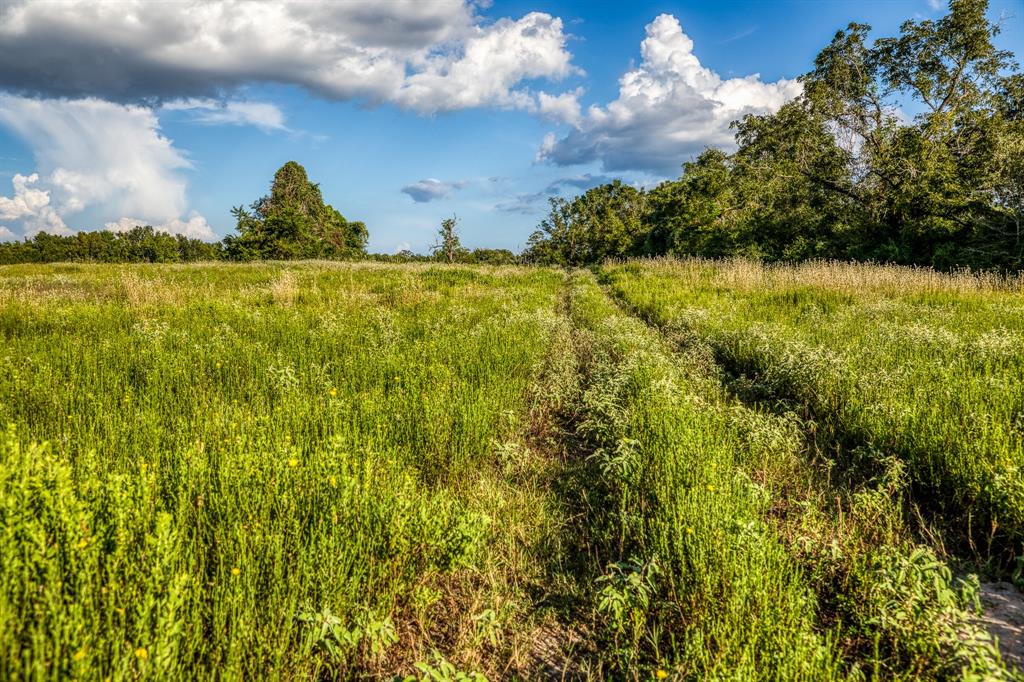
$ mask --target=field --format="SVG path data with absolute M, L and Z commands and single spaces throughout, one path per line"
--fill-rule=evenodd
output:
M 828 262 L 773 268 L 746 261 L 662 261 L 614 263 L 590 270 L 342 263 L 146 266 L 55 265 L 0 268 L 0 450 L 0 679 L 579 679 L 1020 679 L 1015 650 L 1002 631 L 984 624 L 979 600 L 987 582 L 1024 582 L 1024 280 Z

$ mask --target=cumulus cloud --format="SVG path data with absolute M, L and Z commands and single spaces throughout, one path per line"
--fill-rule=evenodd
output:
M 73 0 L 55 4 L 13 0 L 0 5 L 0 88 L 42 97 L 94 97 L 123 102 L 224 97 L 226 93 L 250 83 L 281 83 L 299 86 L 328 98 L 389 102 L 426 113 L 486 105 L 535 109 L 535 96 L 518 84 L 525 79 L 560 78 L 573 72 L 560 20 L 540 12 L 483 25 L 472 3 L 461 0 L 392 0 L 376 3 L 338 2 L 278 3 L 223 0 L 182 4 L 131 0 L 115 3 Z M 226 108 L 213 114 L 215 118 L 247 115 Z
M 70 232 L 60 216 L 51 205 L 50 192 L 35 186 L 39 179 L 38 174 L 34 173 L 28 176 L 17 174 L 12 177 L 13 193 L 11 197 L 0 196 L 0 219 L 8 221 L 19 221 L 23 226 L 23 234 L 30 235 L 43 231 L 56 234 L 69 234 Z M 5 227 L 6 232 L 11 231 Z
M 250 125 L 267 132 L 274 131 L 287 131 L 284 114 L 279 107 L 271 103 L 265 102 L 233 101 L 219 101 L 208 98 L 192 98 L 183 100 L 177 100 L 165 103 L 160 109 L 171 111 L 185 111 L 191 113 L 194 120 L 200 123 L 216 125 Z
M 131 216 L 147 224 L 167 226 L 169 231 L 200 230 L 192 218 L 182 221 L 187 206 L 183 171 L 191 167 L 189 162 L 160 131 L 155 113 L 150 108 L 122 105 L 91 98 L 76 100 L 40 100 L 0 94 L 0 124 L 10 129 L 32 149 L 36 164 L 36 173 L 15 176 L 13 196 L 0 198 L 0 220 L 20 222 L 26 235 L 41 230 L 53 233 L 67 233 L 65 217 L 87 209 L 95 209 L 108 216 Z
M 448 182 L 433 178 L 427 178 L 403 187 L 401 191 L 413 199 L 414 202 L 420 203 L 424 203 L 447 197 L 454 191 L 466 187 L 466 181 Z
M 663 13 L 646 26 L 646 36 L 641 45 L 641 64 L 620 77 L 618 98 L 604 106 L 591 106 L 569 133 L 560 138 L 549 133 L 539 149 L 538 159 L 560 165 L 571 165 L 598 161 L 607 170 L 644 170 L 663 175 L 674 174 L 684 160 L 708 146 L 731 147 L 734 143 L 730 122 L 748 114 L 772 113 L 802 91 L 798 81 L 785 79 L 765 84 L 757 74 L 739 78 L 723 79 L 715 72 L 703 66 L 693 52 L 693 41 L 686 35 L 675 17 Z
M 543 115 L 553 120 L 576 126 L 581 120 L 581 106 L 578 99 L 583 93 L 583 88 L 577 88 L 576 90 L 555 95 L 551 95 L 545 92 L 538 92 L 538 111 Z
M 133 218 L 122 217 L 118 221 L 106 223 L 104 228 L 112 232 L 126 232 L 139 226 L 151 226 L 157 230 L 173 234 L 178 234 L 193 238 L 212 240 L 215 236 L 212 230 L 203 216 L 193 213 L 187 220 L 175 219 L 155 225 L 151 222 Z
M 429 56 L 421 62 L 418 72 L 410 75 L 393 98 L 398 104 L 427 113 L 487 105 L 494 105 L 531 110 L 536 108 L 535 98 L 528 90 L 514 87 L 523 80 L 545 77 L 557 80 L 579 71 L 571 65 L 571 55 L 564 47 L 565 37 L 561 20 L 540 12 L 533 12 L 518 20 L 502 19 L 487 27 L 476 27 L 458 52 Z
M 0 242 L 4 242 L 17 241 L 17 237 L 14 232 L 5 226 L 0 225 Z

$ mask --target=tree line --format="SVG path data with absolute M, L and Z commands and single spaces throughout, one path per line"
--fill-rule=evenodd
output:
M 366 254 L 366 224 L 349 220 L 327 203 L 300 164 L 290 161 L 277 171 L 269 194 L 233 210 L 237 231 L 214 245 L 141 227 L 124 233 L 86 232 L 66 237 L 39 234 L 25 242 L 0 244 L 0 263 L 69 261 L 152 262 L 326 258 L 581 266 L 616 258 L 670 255 L 715 257 L 742 256 L 775 262 L 819 258 L 928 265 L 938 268 L 1024 269 L 1024 78 L 1010 52 L 995 49 L 992 41 L 1001 28 L 986 19 L 987 0 L 951 0 L 948 14 L 937 20 L 906 21 L 896 36 L 869 40 L 870 26 L 851 22 L 818 54 L 812 70 L 800 77 L 804 92 L 771 115 L 749 115 L 734 123 L 736 151 L 709 148 L 683 166 L 682 175 L 648 190 L 615 180 L 571 198 L 556 197 L 521 255 L 502 249 L 464 249 L 458 239 L 455 216 L 443 221 L 430 255 L 420 256 L 407 251 L 391 256 Z
M 817 55 L 813 70 L 802 76 L 803 94 L 771 115 L 749 115 L 733 124 L 737 148 L 733 154 L 710 148 L 683 166 L 682 176 L 647 191 L 617 181 L 594 188 L 573 199 L 551 198 L 550 212 L 531 237 L 523 260 L 536 263 L 585 265 L 608 259 L 672 254 L 717 257 L 738 255 L 772 261 L 823 258 L 929 265 L 943 269 L 958 267 L 1020 269 L 1024 262 L 1024 80 L 1010 52 L 997 50 L 991 41 L 1000 28 L 986 20 L 987 0 L 954 0 L 942 19 L 904 22 L 898 36 L 868 41 L 870 26 L 854 23 L 836 33 L 830 44 Z

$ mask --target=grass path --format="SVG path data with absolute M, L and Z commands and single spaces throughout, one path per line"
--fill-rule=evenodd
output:
M 644 321 L 680 353 L 700 348 L 712 359 L 724 397 L 753 418 L 775 419 L 791 425 L 797 457 L 789 469 L 752 471 L 755 478 L 769 485 L 774 501 L 767 515 L 792 556 L 803 567 L 818 599 L 819 627 L 837 629 L 845 660 L 858 661 L 875 676 L 933 676 L 945 667 L 942 659 L 927 661 L 928 655 L 962 657 L 962 663 L 998 660 L 977 625 L 970 602 L 984 595 L 977 584 L 954 587 L 958 581 L 940 556 L 949 559 L 938 531 L 929 526 L 913 499 L 901 460 L 864 456 L 868 445 L 835 428 L 831 422 L 818 422 L 811 407 L 783 393 L 744 366 L 733 364 L 704 339 L 690 330 L 664 324 L 663 320 L 636 306 L 599 271 L 605 294 L 626 314 Z M 910 567 L 910 573 L 931 574 L 931 586 L 905 582 L 889 586 L 910 602 L 917 598 L 948 605 L 946 614 L 959 624 L 945 634 L 935 621 L 919 620 L 919 631 L 887 631 L 884 622 L 906 616 L 872 614 L 871 590 L 893 578 L 891 567 L 902 564 Z M 1015 643 L 1000 642 L 1016 668 Z M 1013 673 L 983 662 L 989 675 Z M 976 640 L 979 648 L 961 647 L 964 640 Z M 989 634 L 1003 634 L 1007 631 L 989 627 Z M 925 609 L 913 607 L 919 617 Z

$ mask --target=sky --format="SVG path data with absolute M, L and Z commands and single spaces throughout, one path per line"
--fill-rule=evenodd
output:
M 369 227 L 371 252 L 428 251 L 442 218 L 456 215 L 465 246 L 521 250 L 546 211 L 549 196 L 570 196 L 614 178 L 645 187 L 679 175 L 681 165 L 708 146 L 731 148 L 730 122 L 748 113 L 770 113 L 801 92 L 798 80 L 836 31 L 853 21 L 871 24 L 875 35 L 895 35 L 904 20 L 938 18 L 946 11 L 938 0 L 745 0 L 644 2 L 395 0 L 282 3 L 215 0 L 196 2 L 2 0 L 0 4 L 0 242 L 45 231 L 56 234 L 147 225 L 212 241 L 233 232 L 232 207 L 250 203 L 267 193 L 275 170 L 290 159 L 303 164 L 328 201 L 350 220 L 363 220 Z M 1003 27 L 996 44 L 1024 58 L 1024 0 L 991 0 L 989 16 Z

